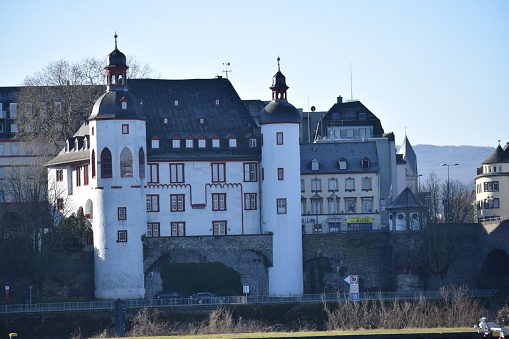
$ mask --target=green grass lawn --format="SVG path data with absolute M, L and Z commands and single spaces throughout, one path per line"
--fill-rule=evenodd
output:
M 355 335 L 378 334 L 400 334 L 423 333 L 440 333 L 463 332 L 476 332 L 476 330 L 472 328 L 430 328 L 426 329 L 402 329 L 380 330 L 368 330 L 346 331 L 326 331 L 304 332 L 269 332 L 247 333 L 241 333 L 206 335 L 180 336 L 168 336 L 146 337 L 126 337 L 133 339 L 145 338 L 158 339 L 170 339 L 174 338 L 187 339 L 221 339 L 264 338 L 274 338 L 297 337 L 313 337 L 332 336 Z

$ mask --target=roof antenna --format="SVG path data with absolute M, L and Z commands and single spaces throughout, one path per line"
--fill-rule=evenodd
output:
M 351 93 L 351 101 L 353 101 L 353 82 L 352 77 L 353 79 L 352 74 L 352 66 L 350 61 L 350 77 Z
M 225 65 L 225 70 L 221 71 L 226 74 L 226 79 L 228 79 L 228 73 L 233 71 L 231 70 L 232 69 L 228 70 L 228 66 L 230 66 L 230 63 L 228 62 L 223 63 L 224 67 Z
M 117 38 L 118 36 L 115 30 L 115 36 L 114 34 L 115 42 L 115 50 L 119 49 L 117 47 Z

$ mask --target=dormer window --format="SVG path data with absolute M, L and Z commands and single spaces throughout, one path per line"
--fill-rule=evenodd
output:
M 199 119 L 199 124 L 202 125 L 205 123 L 205 118 L 201 117 Z
M 364 157 L 361 161 L 361 168 L 364 169 L 369 169 L 370 165 L 369 160 L 367 157 Z
M 255 136 L 253 136 L 249 138 L 249 147 L 256 147 L 257 145 L 257 140 Z
M 192 136 L 188 136 L 186 139 L 186 146 L 184 147 L 189 148 L 193 148 L 194 145 Z
M 216 106 L 220 105 L 220 100 L 219 99 L 215 99 L 215 104 Z
M 120 100 L 121 104 L 121 109 L 123 110 L 127 110 L 128 106 L 127 104 L 128 100 L 126 97 L 122 97 Z
M 74 141 L 74 151 L 78 151 L 79 143 L 78 145 L 78 140 L 77 137 Z
M 163 120 L 163 124 L 168 124 L 169 122 L 169 121 L 168 117 L 164 117 Z
M 152 149 L 158 149 L 160 145 L 159 141 L 160 141 L 158 137 L 156 136 L 154 136 L 151 140 L 151 145 Z
M 319 169 L 319 162 L 316 158 L 311 161 L 311 169 L 314 171 L 318 171 Z
M 212 142 L 212 147 L 215 148 L 219 148 L 220 146 L 220 140 L 218 136 L 216 134 L 214 137 L 213 135 Z
M 83 141 L 83 146 L 84 150 L 87 150 L 88 148 L 88 139 L 86 136 Z
M 229 147 L 232 148 L 237 147 L 237 138 L 235 136 L 231 136 L 229 139 Z
M 198 142 L 198 147 L 201 148 L 205 148 L 206 146 L 206 139 L 203 135 L 199 137 Z
M 69 140 L 66 140 L 65 147 L 65 151 L 68 152 L 69 152 L 70 149 Z
M 181 142 L 180 137 L 179 139 L 176 135 L 172 141 L 172 147 L 175 148 L 180 148 L 181 146 Z
M 347 168 L 347 162 L 345 158 L 340 158 L 338 161 L 339 165 L 339 169 L 342 170 L 346 170 Z
M 174 106 L 179 106 L 179 100 L 178 99 L 174 99 Z

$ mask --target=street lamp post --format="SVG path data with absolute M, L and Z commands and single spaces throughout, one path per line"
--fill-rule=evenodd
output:
M 447 164 L 443 163 L 445 164 L 441 164 L 441 166 L 446 166 L 447 168 L 448 177 L 447 182 L 447 210 L 446 208 L 447 213 L 446 214 L 446 218 L 447 222 L 449 222 L 450 214 L 450 167 L 459 165 L 458 163 L 452 164 Z

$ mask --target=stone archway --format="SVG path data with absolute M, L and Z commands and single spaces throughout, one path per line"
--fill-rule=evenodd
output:
M 504 250 L 500 249 L 495 249 L 488 253 L 488 254 L 483 262 L 481 267 L 480 284 L 481 288 L 499 289 L 502 288 L 509 289 L 509 256 Z

